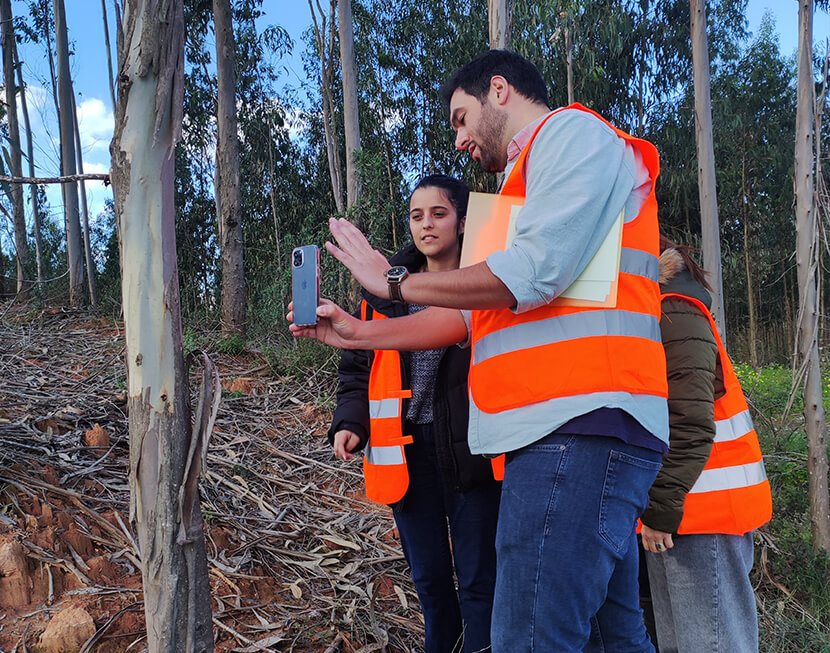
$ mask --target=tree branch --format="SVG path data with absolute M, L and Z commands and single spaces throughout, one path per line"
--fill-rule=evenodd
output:
M 53 184 L 58 183 L 62 184 L 83 181 L 98 180 L 103 181 L 105 186 L 110 185 L 110 177 L 109 173 L 87 173 L 85 174 L 78 174 L 56 177 L 17 177 L 0 175 L 0 183 L 25 184 Z

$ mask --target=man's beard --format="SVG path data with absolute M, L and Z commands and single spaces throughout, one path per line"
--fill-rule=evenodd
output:
M 494 109 L 486 98 L 482 108 L 479 131 L 480 137 L 478 144 L 480 156 L 479 164 L 485 171 L 493 173 L 501 172 L 505 169 L 507 161 L 506 151 L 502 151 L 504 134 L 507 117 L 505 113 Z

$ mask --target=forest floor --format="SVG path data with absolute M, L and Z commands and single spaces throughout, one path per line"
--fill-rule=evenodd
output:
M 331 377 L 322 372 L 299 381 L 277 375 L 260 354 L 211 355 L 221 375 L 223 398 L 213 434 L 202 489 L 217 651 L 277 651 L 362 653 L 413 650 L 423 631 L 416 596 L 409 580 L 389 511 L 367 501 L 360 490 L 360 467 L 334 462 L 325 436 L 329 415 L 320 398 L 331 395 Z M 123 326 L 114 320 L 63 309 L 24 310 L 0 305 L 0 648 L 3 652 L 79 650 L 105 652 L 142 651 L 145 645 L 143 607 L 135 535 L 129 524 L 129 466 Z M 192 391 L 200 380 L 192 373 Z
M 241 346 L 223 347 L 212 338 L 189 330 L 185 334 L 186 350 L 205 345 L 220 372 L 223 394 L 201 486 L 217 648 L 220 652 L 295 651 L 302 653 L 401 653 L 418 650 L 423 636 L 422 620 L 389 510 L 368 502 L 362 492 L 359 465 L 334 461 L 325 434 L 332 406 L 334 357 L 330 351 L 303 346 L 253 352 Z M 128 433 L 123 324 L 112 319 L 60 308 L 32 309 L 0 305 L 0 653 L 144 652 L 146 637 L 135 533 L 130 525 Z M 752 404 L 774 493 L 775 518 L 757 534 L 755 581 L 761 625 L 762 653 L 830 652 L 830 560 L 811 551 L 805 444 L 799 404 L 788 410 L 792 373 L 787 367 L 771 366 L 755 370 L 739 364 L 741 380 Z M 197 368 L 190 376 L 194 396 L 201 379 Z

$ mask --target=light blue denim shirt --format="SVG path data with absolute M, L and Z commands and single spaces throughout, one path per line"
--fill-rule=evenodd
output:
M 515 313 L 522 313 L 549 303 L 574 282 L 595 254 L 622 209 L 628 217 L 636 215 L 649 193 L 653 182 L 638 153 L 603 122 L 584 111 L 571 109 L 558 112 L 543 125 L 534 141 L 526 163 L 526 201 L 517 219 L 515 239 L 507 250 L 491 254 L 486 261 L 491 272 L 502 281 L 516 299 Z M 521 448 L 541 438 L 576 417 L 601 407 L 622 408 L 659 439 L 668 442 L 668 415 L 665 398 L 621 392 L 602 392 L 574 397 L 558 398 L 499 413 L 484 413 L 471 399 L 469 441 L 472 453 L 496 454 Z M 511 156 L 506 173 L 510 171 L 518 153 L 528 142 L 540 119 L 522 129 L 513 140 L 508 151 Z

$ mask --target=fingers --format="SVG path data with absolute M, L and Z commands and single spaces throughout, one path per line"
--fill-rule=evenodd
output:
M 333 442 L 333 449 L 336 458 L 346 461 L 352 460 L 355 456 L 352 452 L 360 444 L 360 439 L 358 435 L 351 431 L 345 430 L 341 430 L 335 434 Z
M 326 240 L 325 245 L 327 252 L 340 262 L 348 267 L 346 261 L 352 258 L 348 254 L 342 250 L 336 245 Z
M 338 246 L 346 253 L 355 258 L 361 258 L 373 251 L 372 246 L 362 232 L 354 225 L 344 218 L 338 219 L 331 218 L 329 221 L 330 230 L 336 241 Z
M 674 546 L 672 540 L 672 539 L 670 534 L 662 535 L 651 538 L 643 537 L 643 546 L 647 552 L 656 553 L 656 554 L 663 553 Z

